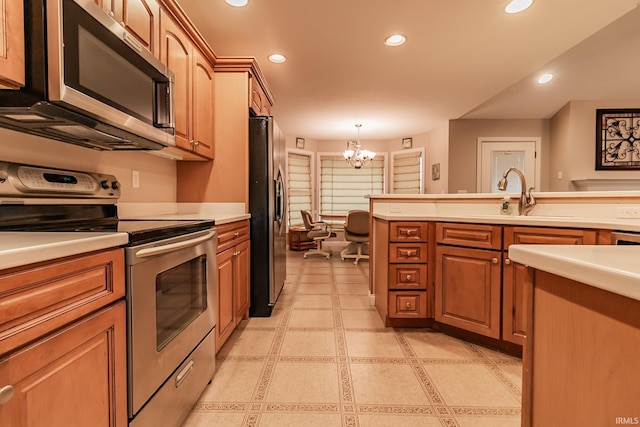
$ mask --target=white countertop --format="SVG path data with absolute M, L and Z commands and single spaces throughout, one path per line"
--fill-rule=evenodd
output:
M 640 301 L 640 246 L 576 245 L 510 245 L 509 250 L 509 258 L 516 262 L 560 276 Z
M 73 255 L 120 246 L 128 242 L 128 233 L 66 232 L 0 232 L 0 270 Z

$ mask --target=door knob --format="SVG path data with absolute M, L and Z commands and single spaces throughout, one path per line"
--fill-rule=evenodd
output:
M 496 258 L 492 258 L 491 262 L 494 264 L 497 264 L 498 263 L 498 259 Z
M 510 265 L 511 263 L 510 259 L 505 259 L 505 263 L 506 265 Z

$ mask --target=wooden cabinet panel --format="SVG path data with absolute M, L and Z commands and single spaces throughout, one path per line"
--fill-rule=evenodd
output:
M 502 339 L 519 345 L 524 345 L 526 340 L 527 322 L 527 315 L 526 310 L 529 286 L 531 286 L 533 271 L 532 269 L 521 264 L 505 259 L 503 274 L 503 288 Z
M 25 84 L 24 21 L 24 8 L 22 0 L 0 0 L 0 88 L 18 89 Z
M 127 427 L 126 352 L 126 306 L 123 300 L 115 305 L 91 315 L 0 360 L 0 383 L 4 386 L 11 385 L 15 391 L 10 400 L 0 406 L 0 417 L 3 425 L 18 427 L 37 426 L 94 426 Z
M 198 154 L 208 158 L 214 159 L 214 95 L 213 66 L 206 60 L 201 52 L 194 47 L 193 52 L 193 86 L 192 90 L 193 96 L 192 114 L 193 142 L 193 150 Z
M 390 241 L 395 242 L 427 242 L 427 223 L 421 222 L 403 222 L 395 221 L 390 223 Z
M 122 24 L 130 34 L 134 36 L 139 42 L 157 58 L 160 58 L 160 46 L 158 42 L 159 38 L 160 9 L 159 4 L 154 0 L 122 0 Z
M 500 335 L 501 274 L 502 253 L 483 250 L 444 246 L 436 246 L 435 319 L 439 322 L 498 339 Z
M 0 272 L 0 304 L 3 314 L 0 320 L 0 355 L 29 342 L 125 296 L 124 271 L 124 256 L 122 248 L 95 254 L 72 257 L 57 262 L 25 266 Z
M 592 245 L 596 244 L 597 230 L 568 229 L 529 227 L 504 227 L 504 246 L 506 250 L 512 244 L 542 244 L 565 245 Z
M 427 243 L 390 243 L 390 253 L 389 262 L 396 263 L 427 263 Z
M 427 317 L 426 300 L 426 292 L 396 291 L 389 291 L 389 317 L 394 318 L 414 318 L 423 319 Z
M 249 220 L 242 220 L 216 226 L 217 232 L 217 251 L 220 252 L 225 250 L 235 245 L 240 241 L 249 239 L 250 229 Z
M 174 74 L 174 92 L 175 126 L 176 145 L 180 148 L 191 151 L 190 137 L 191 107 L 191 65 L 192 43 L 186 34 L 170 16 L 163 13 L 160 20 L 161 28 L 161 41 L 160 56 L 161 60 Z
M 436 243 L 485 249 L 502 249 L 502 227 L 489 225 L 475 224 L 443 223 L 436 223 Z
M 234 249 L 229 249 L 217 255 L 218 275 L 218 281 L 217 302 L 218 304 L 216 328 L 216 352 L 218 352 L 224 343 L 232 333 L 236 325 L 236 312 L 234 302 L 234 277 L 235 273 L 234 256 Z
M 248 318 L 248 312 L 250 305 L 250 242 L 247 240 L 237 245 L 234 253 L 236 257 L 235 304 L 237 320 Z
M 426 290 L 427 284 L 427 265 L 421 264 L 389 264 L 389 289 L 419 290 L 418 289 Z

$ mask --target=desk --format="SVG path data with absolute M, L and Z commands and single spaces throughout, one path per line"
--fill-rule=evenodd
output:
M 303 227 L 290 227 L 289 230 L 288 242 L 290 250 L 299 251 L 310 249 L 316 247 L 316 243 L 312 240 L 308 240 L 307 235 L 308 230 Z

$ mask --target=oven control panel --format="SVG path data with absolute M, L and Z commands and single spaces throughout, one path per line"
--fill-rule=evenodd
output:
M 73 197 L 117 199 L 120 195 L 120 185 L 115 176 L 111 175 L 88 172 L 66 170 L 7 162 L 0 162 L 0 196 L 11 197 Z

